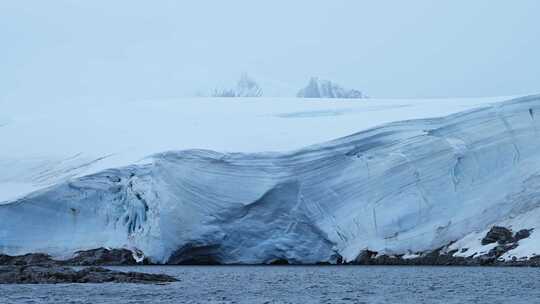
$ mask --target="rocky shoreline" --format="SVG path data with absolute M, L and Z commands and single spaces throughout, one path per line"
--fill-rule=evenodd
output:
M 460 255 L 455 255 L 460 249 L 451 249 L 452 243 L 429 252 L 425 252 L 408 255 L 397 255 L 379 254 L 375 251 L 365 250 L 361 252 L 355 260 L 350 263 L 357 265 L 410 265 L 419 266 L 423 265 L 430 266 L 523 266 L 540 267 L 540 256 L 535 256 L 528 259 L 520 259 L 504 260 L 500 259 L 505 253 L 519 246 L 519 241 L 530 236 L 532 229 L 526 229 L 520 230 L 513 234 L 509 228 L 498 226 L 493 226 L 481 241 L 481 245 L 495 244 L 495 246 L 485 254 L 480 254 L 473 252 L 466 256 Z M 466 253 L 469 248 L 461 248 L 462 253 Z
M 49 265 L 11 265 L 7 266 L 0 266 L 0 284 L 48 284 L 71 283 L 132 283 L 145 284 L 166 283 L 179 281 L 173 277 L 162 274 L 152 274 L 136 272 L 126 272 L 116 271 L 100 267 L 89 267 L 78 270 L 68 267 Z
M 335 264 L 321 263 L 317 265 L 399 265 L 422 266 L 523 266 L 540 267 L 540 256 L 534 256 L 527 259 L 518 259 L 504 260 L 500 258 L 507 252 L 518 247 L 520 240 L 528 238 L 533 230 L 529 229 L 523 229 L 513 233 L 510 229 L 494 225 L 480 241 L 483 246 L 491 244 L 491 249 L 487 252 L 468 252 L 468 248 L 452 249 L 452 243 L 428 252 L 420 252 L 412 254 L 400 254 L 392 255 L 365 249 L 352 261 L 345 262 L 339 255 Z M 152 263 L 139 252 L 135 252 L 125 249 L 114 249 L 99 248 L 90 250 L 76 252 L 75 256 L 66 260 L 56 260 L 45 254 L 39 253 L 34 253 L 18 256 L 0 255 L 0 265 L 15 266 L 26 266 L 37 265 L 45 267 L 86 266 L 123 266 L 146 265 L 164 265 Z M 196 258 L 190 260 L 190 262 L 175 263 L 173 258 L 166 265 L 223 265 L 210 259 L 204 255 L 200 260 Z M 277 260 L 265 265 L 289 265 L 298 263 L 290 263 L 286 260 Z
M 47 254 L 39 253 L 31 253 L 17 256 L 13 256 L 0 254 L 0 265 L 35 265 L 62 266 L 119 266 L 142 265 L 150 265 L 149 261 L 143 258 L 139 261 L 136 260 L 132 251 L 125 249 L 114 249 L 98 248 L 96 249 L 76 252 L 76 255 L 72 258 L 65 260 L 56 260 Z
M 101 267 L 95 267 L 98 265 L 108 266 L 133 265 L 141 265 L 133 257 L 133 253 L 125 249 L 111 249 L 100 248 L 92 250 L 80 252 L 73 258 L 65 261 L 51 259 L 49 255 L 38 253 L 18 256 L 0 255 L 0 284 L 47 284 L 70 283 L 136 283 L 141 284 L 164 283 L 179 281 L 176 278 L 162 274 L 152 274 L 137 272 L 124 272 L 112 270 Z M 77 270 L 67 266 L 92 266 Z
M 453 256 L 453 252 L 446 253 L 440 252 L 442 248 L 431 252 L 423 254 L 417 257 L 405 257 L 405 255 L 387 255 L 385 254 L 379 255 L 375 252 L 366 250 L 353 262 L 347 264 L 352 265 L 392 265 L 396 266 L 400 265 L 405 266 L 517 266 L 540 267 L 540 256 L 531 258 L 526 260 L 516 260 L 506 261 L 498 260 L 497 256 L 493 255 L 484 255 L 477 257 L 459 257 Z

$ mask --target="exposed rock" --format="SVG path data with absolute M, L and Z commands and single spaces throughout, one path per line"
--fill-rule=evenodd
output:
M 40 253 L 30 253 L 32 254 L 27 254 L 19 256 L 12 256 L 0 254 L 0 265 L 32 265 L 36 264 L 47 265 L 53 265 L 58 264 L 58 261 L 55 261 L 48 255 Z
M 486 235 L 482 240 L 482 245 L 491 244 L 497 242 L 496 246 L 492 248 L 489 252 L 481 255 L 473 254 L 467 257 L 463 257 L 463 253 L 467 252 L 468 248 L 449 250 L 448 249 L 452 243 L 432 251 L 418 253 L 414 256 L 406 258 L 402 255 L 394 255 L 380 254 L 376 252 L 368 250 L 362 251 L 355 260 L 350 263 L 360 265 L 423 265 L 456 266 L 540 266 L 540 256 L 536 256 L 529 259 L 518 259 L 514 257 L 509 261 L 498 259 L 505 253 L 518 247 L 519 245 L 519 240 L 528 237 L 531 230 L 521 230 L 513 236 L 511 231 L 504 227 L 494 226 Z M 453 256 L 460 250 L 461 256 Z
M 433 251 L 418 254 L 418 256 L 409 258 L 404 258 L 404 255 L 395 255 L 379 254 L 376 252 L 365 250 L 350 264 L 365 265 L 439 265 L 443 266 L 458 265 L 464 266 L 475 265 L 479 265 L 480 261 L 477 261 L 461 257 L 454 257 L 453 254 L 457 251 L 443 252 L 444 247 L 442 247 Z
M 176 278 L 162 274 L 151 274 L 135 272 L 125 272 L 115 271 L 99 267 L 89 267 L 78 271 L 68 267 L 40 265 L 21 266 L 14 265 L 8 266 L 0 266 L 0 284 L 46 284 L 69 283 L 156 283 L 173 282 L 178 281 Z
M 516 258 L 512 259 L 512 261 L 504 262 L 504 265 L 507 266 L 523 266 L 540 267 L 540 256 L 534 256 L 529 259 L 525 260 L 519 260 Z
M 132 265 L 150 264 L 148 260 L 141 258 L 142 262 L 137 262 L 132 251 L 125 249 L 114 249 L 99 248 L 95 249 L 76 252 L 75 257 L 67 260 L 54 260 L 48 255 L 40 253 L 33 253 L 17 256 L 12 256 L 0 254 L 0 265 L 54 265 L 77 266 L 109 266 Z
M 358 258 L 351 264 L 360 265 L 411 265 L 418 266 L 422 265 L 445 266 L 468 266 L 483 265 L 481 260 L 461 257 L 455 257 L 451 254 L 455 253 L 442 253 L 438 250 L 436 250 L 411 258 L 404 258 L 403 255 L 389 255 L 383 254 L 367 257 L 365 254 L 363 258 Z
M 518 241 L 522 239 L 528 238 L 530 236 L 532 229 L 522 229 L 515 234 L 514 238 L 517 242 Z
M 500 244 L 506 244 L 513 241 L 512 232 L 508 229 L 504 227 L 497 226 L 493 226 L 483 239 L 482 239 L 481 243 L 482 245 L 486 245 L 492 243 L 497 242 Z
M 353 264 L 365 265 L 369 264 L 369 263 L 377 254 L 377 252 L 372 251 L 368 250 L 364 250 L 360 252 L 360 253 L 354 261 Z
M 125 249 L 114 249 L 99 248 L 91 250 L 77 252 L 75 257 L 64 262 L 63 264 L 68 265 L 84 266 L 107 265 L 111 266 L 122 265 L 135 265 L 139 264 L 133 256 L 133 252 L 129 250 Z
M 536 266 L 540 267 L 540 256 L 535 256 L 529 259 L 518 259 L 514 257 L 511 261 L 506 261 L 498 259 L 505 253 L 518 247 L 519 245 L 519 240 L 529 237 L 532 229 L 525 229 L 518 231 L 514 236 L 509 228 L 497 226 L 493 226 L 481 241 L 483 245 L 497 243 L 488 253 L 480 255 L 474 253 L 467 257 L 462 255 L 470 249 L 465 248 L 449 250 L 453 242 L 432 251 L 417 253 L 408 257 L 401 255 L 394 255 L 382 254 L 367 249 L 360 252 L 356 259 L 348 264 L 363 265 L 423 265 L 446 266 Z M 461 254 L 458 256 L 453 256 L 459 251 Z
M 489 251 L 488 256 L 492 256 L 497 258 L 501 256 L 508 251 L 509 251 L 518 247 L 518 244 L 516 243 L 511 243 L 509 244 L 499 245 L 495 247 Z

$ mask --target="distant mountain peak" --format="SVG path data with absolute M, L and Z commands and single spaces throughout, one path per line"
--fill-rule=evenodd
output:
M 328 80 L 319 79 L 318 77 L 312 77 L 309 81 L 306 87 L 302 89 L 297 93 L 297 97 L 304 98 L 367 98 L 361 91 L 354 89 L 348 89 L 344 88 L 333 82 Z
M 240 77 L 235 88 L 233 89 L 214 90 L 212 94 L 213 97 L 261 97 L 263 93 L 262 89 L 254 79 L 250 77 L 247 73 L 243 73 Z

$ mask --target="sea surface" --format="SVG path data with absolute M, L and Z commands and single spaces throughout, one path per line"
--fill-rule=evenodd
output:
M 116 270 L 164 273 L 178 277 L 179 282 L 164 285 L 114 284 L 4 285 L 0 285 L 0 303 L 16 304 L 21 303 L 108 303 L 112 304 L 133 303 L 344 303 L 488 303 L 540 303 L 540 268 L 454 267 L 363 266 L 160 266 L 142 266 L 140 267 L 108 267 Z

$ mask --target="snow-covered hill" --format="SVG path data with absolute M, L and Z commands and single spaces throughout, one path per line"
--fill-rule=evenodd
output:
M 104 169 L 130 165 L 152 154 L 170 150 L 201 149 L 231 152 L 289 151 L 351 134 L 375 126 L 393 121 L 446 115 L 504 99 L 505 98 L 417 100 L 391 100 L 369 99 L 361 103 L 344 100 L 335 100 L 331 103 L 321 100 L 256 98 L 196 98 L 173 100 L 157 100 L 130 102 L 81 101 L 71 103 L 50 101 L 41 103 L 33 103 L 31 108 L 25 104 L 4 104 L 0 113 L 0 204 L 25 195 L 31 192 L 72 178 L 94 173 Z
M 455 241 L 460 249 L 489 250 L 478 245 L 483 232 L 496 223 L 515 229 L 535 228 L 540 196 L 539 122 L 536 116 L 540 111 L 540 96 L 530 96 L 492 105 L 496 99 L 468 100 L 380 101 L 325 103 L 279 100 L 225 102 L 213 100 L 193 100 L 180 105 L 174 101 L 158 103 L 135 103 L 94 108 L 90 106 L 80 113 L 70 111 L 70 107 L 46 107 L 46 114 L 25 116 L 14 109 L 8 123 L 0 129 L 7 138 L 8 147 L 2 151 L 0 180 L 8 190 L 11 184 L 31 185 L 15 194 L 21 195 L 30 189 L 35 191 L 19 200 L 10 200 L 0 207 L 0 251 L 5 253 L 44 252 L 66 256 L 77 250 L 101 247 L 136 248 L 156 262 L 206 259 L 226 263 L 265 263 L 283 259 L 296 263 L 333 262 L 340 256 L 351 261 L 364 249 L 390 253 L 404 253 L 430 250 Z M 506 254 L 527 257 L 537 253 L 535 232 L 520 246 Z M 350 134 L 354 130 L 365 130 L 349 136 L 299 149 L 301 146 Z M 195 147 L 244 153 L 226 153 L 207 150 L 183 150 Z M 467 111 L 441 118 L 411 119 L 446 115 L 468 109 Z M 24 148 L 24 134 L 32 136 L 28 148 Z M 18 128 L 18 137 L 11 133 Z M 274 152 L 289 149 L 293 152 Z

